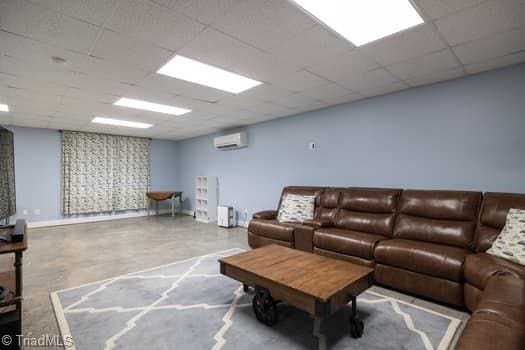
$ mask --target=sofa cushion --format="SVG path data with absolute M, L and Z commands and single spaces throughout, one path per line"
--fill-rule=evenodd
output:
M 476 231 L 476 244 L 475 248 L 477 252 L 483 252 L 490 248 L 497 236 L 505 225 L 508 212 L 510 208 L 525 209 L 525 194 L 493 193 L 486 193 L 484 196 Z
M 404 190 L 401 196 L 398 219 L 394 231 L 395 238 L 423 241 L 460 247 L 467 249 L 473 248 L 475 227 L 479 205 L 481 200 L 481 193 L 477 192 L 455 191 L 440 191 Z
M 338 211 L 342 188 L 326 188 L 323 192 L 320 206 L 317 213 L 316 218 L 317 220 L 325 222 L 333 222 L 334 219 Z
M 349 188 L 342 192 L 340 209 L 335 219 L 334 225 L 338 228 L 367 233 L 382 235 L 392 237 L 398 198 L 401 192 L 400 190 L 390 189 Z
M 314 231 L 314 246 L 322 249 L 359 257 L 372 260 L 376 243 L 386 238 L 384 236 L 353 231 L 334 228 L 322 228 Z
M 290 248 L 294 248 L 294 243 L 292 242 L 285 241 L 273 239 L 256 235 L 250 232 L 248 232 L 248 243 L 251 248 L 254 249 L 268 245 L 275 244 L 285 246 Z
M 295 224 L 291 223 L 280 223 L 275 220 L 253 219 L 249 222 L 248 231 L 256 235 L 268 238 L 289 242 L 293 242 L 294 236 L 294 230 Z
M 504 272 L 512 274 L 524 280 L 525 280 L 525 267 L 514 263 L 508 260 L 485 253 L 467 255 L 465 262 L 464 274 L 466 281 L 479 289 L 484 290 L 489 278 L 500 272 Z
M 420 273 L 455 281 L 462 281 L 463 273 L 463 265 L 465 258 L 469 253 L 469 251 L 459 248 L 436 244 L 431 243 L 398 239 L 393 239 L 379 242 L 375 250 L 375 258 L 376 262 L 401 268 Z
M 515 209 L 514 208 L 509 210 L 507 217 L 505 226 L 495 240 L 492 245 L 487 251 L 488 254 L 501 257 L 521 265 L 525 266 L 525 210 Z

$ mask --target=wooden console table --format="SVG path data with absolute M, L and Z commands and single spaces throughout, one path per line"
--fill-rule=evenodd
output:
M 0 266 L 0 285 L 9 289 L 10 293 L 6 298 L 0 301 L 0 329 L 9 329 L 13 334 L 11 336 L 22 335 L 22 290 L 23 286 L 22 275 L 22 265 L 23 253 L 27 248 L 27 234 L 24 232 L 23 240 L 15 243 L 7 242 L 0 242 L 0 255 L 10 254 L 14 254 L 14 264 L 11 266 Z M 14 229 L 14 226 L 5 227 L 0 229 L 0 235 L 4 237 L 9 231 Z M 24 224 L 23 231 L 27 230 Z M 13 262 L 9 258 L 8 261 Z
M 172 217 L 175 217 L 175 200 L 178 196 L 179 200 L 179 203 L 182 207 L 182 191 L 165 191 L 161 192 L 147 192 L 148 202 L 147 214 L 150 215 L 150 204 L 153 199 L 156 203 L 156 215 L 160 214 L 159 213 L 159 201 L 163 201 L 166 200 L 171 199 L 171 205 Z

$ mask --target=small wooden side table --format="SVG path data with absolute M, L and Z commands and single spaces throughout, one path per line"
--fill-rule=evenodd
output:
M 148 206 L 147 211 L 148 217 L 150 214 L 150 208 L 151 200 L 154 200 L 156 203 L 156 215 L 159 215 L 159 201 L 163 201 L 166 200 L 171 199 L 171 203 L 172 217 L 175 217 L 175 200 L 178 196 L 179 200 L 179 203 L 182 207 L 182 191 L 163 191 L 161 192 L 147 192 L 146 194 L 148 198 Z
M 14 336 L 22 334 L 22 290 L 23 286 L 22 275 L 22 263 L 23 253 L 27 248 L 27 241 L 26 224 L 23 228 L 24 232 L 23 240 L 15 243 L 9 242 L 0 243 L 0 255 L 7 254 L 14 254 L 14 266 L 3 271 L 0 271 L 0 285 L 8 288 L 12 292 L 4 300 L 0 301 L 0 329 L 12 328 L 10 325 L 15 325 L 15 332 Z M 4 236 L 14 229 L 14 226 L 9 226 L 0 229 L 0 235 Z M 18 348 L 15 343 L 15 348 Z

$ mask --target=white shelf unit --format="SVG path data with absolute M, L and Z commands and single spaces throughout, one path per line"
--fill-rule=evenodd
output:
M 216 176 L 197 176 L 195 182 L 195 207 L 196 219 L 201 222 L 212 223 L 217 221 L 218 193 L 218 180 Z

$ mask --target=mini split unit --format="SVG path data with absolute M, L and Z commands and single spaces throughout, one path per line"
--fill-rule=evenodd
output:
M 214 140 L 214 145 L 216 149 L 223 150 L 229 150 L 241 148 L 248 146 L 248 141 L 246 132 L 239 132 L 241 133 L 236 133 L 228 135 L 217 137 Z

